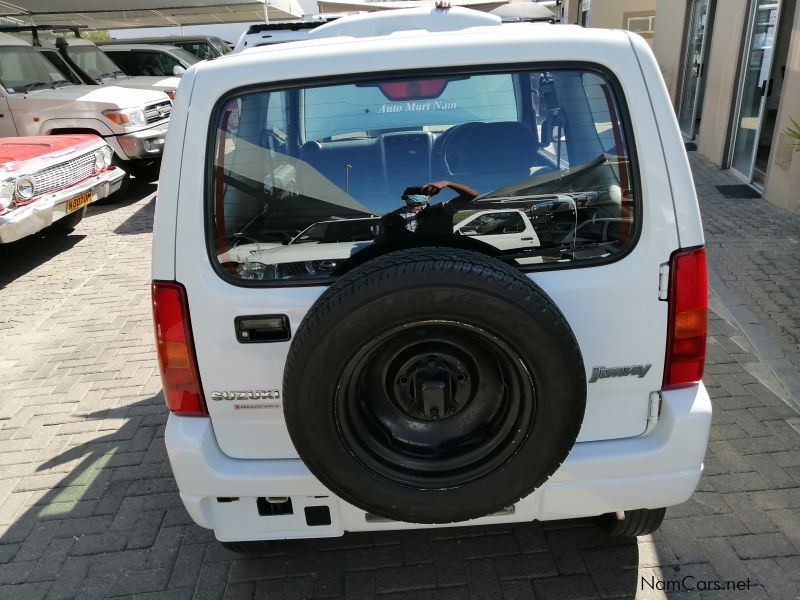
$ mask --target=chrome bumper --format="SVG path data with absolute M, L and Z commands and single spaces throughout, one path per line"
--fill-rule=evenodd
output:
M 116 167 L 112 167 L 107 170 L 70 187 L 51 194 L 46 194 L 29 204 L 14 209 L 0 216 L 0 243 L 12 242 L 42 230 L 58 220 L 67 216 L 66 207 L 66 201 L 91 189 L 93 195 L 92 202 L 105 198 L 118 190 L 125 175 L 124 171 Z
M 157 126 L 127 134 L 108 137 L 104 139 L 114 150 L 117 155 L 124 160 L 150 159 L 159 157 L 163 151 L 167 130 L 168 122 Z

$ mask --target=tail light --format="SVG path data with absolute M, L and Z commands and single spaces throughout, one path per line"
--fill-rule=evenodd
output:
M 186 291 L 180 283 L 155 281 L 152 285 L 153 310 L 157 349 L 165 399 L 168 408 L 175 413 L 186 416 L 208 416 L 208 411 L 204 401 L 192 336 Z
M 670 258 L 669 319 L 663 389 L 677 388 L 693 384 L 701 380 L 703 375 L 706 351 L 708 295 L 705 247 L 677 250 Z
M 410 100 L 431 99 L 438 98 L 443 92 L 447 86 L 449 80 L 445 78 L 440 79 L 421 79 L 406 81 L 387 82 L 379 84 L 379 88 L 385 97 L 391 101 Z

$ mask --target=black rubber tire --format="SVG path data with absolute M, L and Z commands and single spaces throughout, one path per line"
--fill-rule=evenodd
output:
M 284 410 L 287 426 L 296 450 L 313 474 L 336 495 L 366 511 L 394 520 L 421 523 L 451 523 L 484 516 L 514 504 L 545 482 L 564 461 L 578 434 L 585 410 L 586 373 L 577 341 L 560 311 L 541 289 L 519 271 L 483 254 L 449 248 L 424 247 L 389 253 L 361 265 L 340 278 L 325 291 L 305 316 L 291 345 L 284 373 Z M 400 325 L 439 319 L 480 327 L 516 350 L 530 376 L 536 404 L 529 431 L 503 465 L 475 481 L 444 488 L 422 488 L 391 481 L 365 466 L 345 443 L 339 429 L 335 406 L 339 381 L 356 353 L 381 332 Z
M 134 177 L 137 185 L 146 184 L 158 180 L 160 172 L 161 160 L 153 160 L 151 161 L 130 161 L 127 166 L 128 174 Z
M 267 551 L 272 543 L 268 541 L 246 541 L 230 542 L 220 541 L 221 545 L 228 550 L 239 553 L 248 554 L 258 554 Z
M 87 207 L 84 207 L 56 221 L 51 225 L 51 229 L 55 232 L 65 234 L 67 234 L 74 230 L 77 225 L 82 221 L 85 215 Z
M 640 509 L 625 511 L 625 518 L 622 520 L 617 519 L 616 514 L 606 514 L 598 518 L 598 524 L 610 537 L 634 537 L 651 534 L 657 530 L 661 525 L 665 516 L 666 508 L 657 508 L 655 509 Z

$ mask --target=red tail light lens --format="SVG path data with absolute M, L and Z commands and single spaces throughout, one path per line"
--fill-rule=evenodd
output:
M 701 247 L 675 251 L 670 260 L 669 316 L 667 350 L 666 354 L 663 389 L 677 388 L 696 383 L 702 379 L 706 353 L 707 317 L 708 300 L 706 258 L 705 248 Z
M 379 84 L 379 88 L 385 97 L 392 101 L 409 100 L 432 99 L 437 98 L 442 94 L 448 83 L 449 79 L 419 79 L 419 80 L 387 82 Z
M 158 356 L 166 404 L 171 411 L 184 416 L 207 416 L 208 412 L 204 400 L 193 343 L 186 291 L 180 283 L 155 281 L 152 285 L 152 294 L 154 321 Z

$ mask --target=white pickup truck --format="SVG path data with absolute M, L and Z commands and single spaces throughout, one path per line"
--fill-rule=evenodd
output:
M 11 35 L 0 33 L 0 137 L 60 134 L 90 133 L 101 136 L 113 149 L 117 159 L 126 171 L 134 170 L 139 166 L 160 158 L 172 107 L 171 101 L 163 92 L 143 89 L 131 89 L 115 86 L 97 86 L 75 85 L 66 79 L 29 44 Z

